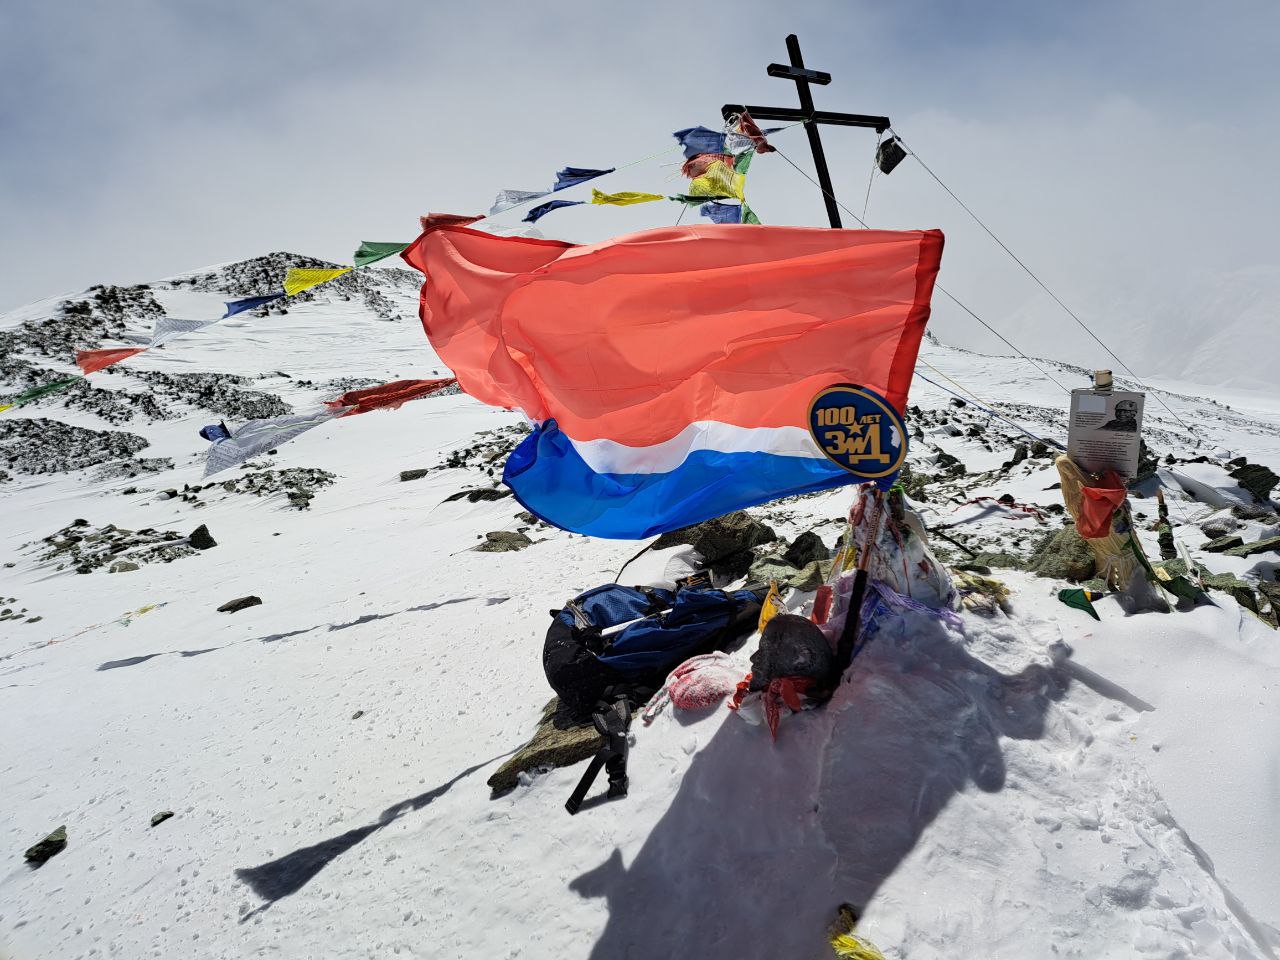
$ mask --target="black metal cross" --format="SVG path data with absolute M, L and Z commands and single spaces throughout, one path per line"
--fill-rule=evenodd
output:
M 891 125 L 888 117 L 841 113 L 815 110 L 809 84 L 828 85 L 831 81 L 831 75 L 825 72 L 805 68 L 796 34 L 786 37 L 790 65 L 773 63 L 766 68 L 769 76 L 795 80 L 800 103 L 800 109 L 734 104 L 727 104 L 722 107 L 722 113 L 726 120 L 734 114 L 748 112 L 754 120 L 808 121 L 805 126 L 831 227 L 840 228 L 842 224 L 818 129 L 820 124 L 873 128 L 881 134 Z

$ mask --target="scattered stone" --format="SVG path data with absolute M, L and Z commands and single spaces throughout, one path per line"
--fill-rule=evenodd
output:
M 158 826 L 161 823 L 175 815 L 173 811 L 164 810 L 153 815 L 150 822 L 152 827 Z
M 652 549 L 659 550 L 687 543 L 694 547 L 707 563 L 713 567 L 733 558 L 731 566 L 740 563 L 740 555 L 759 545 L 776 541 L 778 537 L 771 527 L 752 518 L 743 511 L 736 511 L 702 523 L 663 534 L 653 545 Z
M 65 848 L 68 839 L 65 825 L 61 826 L 27 850 L 24 855 L 25 860 L 36 865 L 42 864 Z
M 189 545 L 198 550 L 206 550 L 217 546 L 216 540 L 212 537 L 207 525 L 202 524 L 198 527 L 189 535 L 188 539 Z
M 1240 520 L 1229 514 L 1224 514 L 1219 516 L 1209 518 L 1200 524 L 1201 531 L 1207 536 L 1212 539 L 1224 537 L 1236 530 L 1241 526 Z
M 601 744 L 601 736 L 590 721 L 582 722 L 560 710 L 559 698 L 553 698 L 544 709 L 542 718 L 532 739 L 493 773 L 487 782 L 496 797 L 519 786 L 521 775 L 551 768 L 568 767 L 594 756 Z
M 229 601 L 218 607 L 217 612 L 233 613 L 254 606 L 264 603 L 258 596 L 250 595 Z
M 1228 534 L 1212 540 L 1204 545 L 1202 549 L 1208 552 L 1224 552 L 1230 549 L 1242 546 L 1244 542 L 1242 537 L 1237 534 Z
M 512 495 L 510 490 L 494 487 L 487 487 L 460 491 L 447 497 L 444 502 L 453 502 L 464 498 L 473 503 L 484 501 L 494 501 L 506 498 Z
M 351 718 L 353 720 L 357 720 L 365 715 L 365 711 L 361 709 L 357 709 L 353 714 Z
M 520 550 L 532 545 L 532 540 L 525 534 L 513 531 L 493 531 L 485 534 L 486 540 L 474 549 L 479 552 L 508 552 Z
M 1280 536 L 1268 538 L 1251 543 L 1241 545 L 1222 551 L 1226 556 L 1241 557 L 1246 557 L 1265 552 L 1280 552 Z
M 1242 487 L 1249 491 L 1257 500 L 1265 504 L 1269 501 L 1271 492 L 1280 481 L 1280 476 L 1263 465 L 1232 461 L 1236 468 L 1231 470 L 1229 475 Z M 1240 462 L 1245 459 L 1239 458 Z
M 415 469 L 400 471 L 399 478 L 401 482 L 416 480 L 428 476 L 431 471 L 428 467 L 423 469 Z
M 163 500 L 167 500 L 175 498 L 178 496 L 178 492 L 174 489 L 167 489 L 162 491 L 157 495 L 157 499 Z
M 1044 536 L 1033 555 L 1028 568 L 1036 575 L 1049 578 L 1081 581 L 1090 579 L 1095 573 L 1095 558 L 1087 543 L 1081 538 L 1072 524 Z
M 939 451 L 936 456 L 935 461 L 936 465 L 946 474 L 952 476 L 964 476 L 967 472 L 965 466 L 959 459 L 943 451 Z
M 984 576 L 989 576 L 991 573 L 991 568 L 985 564 L 969 562 L 951 563 L 952 568 L 959 571 L 975 573 Z
M 806 531 L 798 536 L 787 549 L 783 556 L 784 561 L 797 568 L 802 568 L 815 561 L 824 561 L 830 559 L 831 555 L 820 537 L 812 531 Z
M 134 572 L 140 569 L 139 565 L 130 561 L 124 560 L 120 560 L 112 564 L 108 569 L 108 573 Z
M 1246 507 L 1233 504 L 1230 509 L 1232 515 L 1241 520 L 1248 521 L 1257 521 L 1265 523 L 1280 523 L 1280 516 L 1266 506 Z

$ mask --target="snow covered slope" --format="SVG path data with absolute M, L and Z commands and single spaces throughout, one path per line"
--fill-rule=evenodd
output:
M 913 488 L 939 554 L 956 563 L 978 554 L 1013 591 L 1007 614 L 963 614 L 961 631 L 916 614 L 866 648 L 827 708 L 785 719 L 777 741 L 722 708 L 636 726 L 629 798 L 568 816 L 562 807 L 581 769 L 551 770 L 492 800 L 484 780 L 528 738 L 550 694 L 539 664 L 548 611 L 579 591 L 610 580 L 636 544 L 584 539 L 531 522 L 512 499 L 447 499 L 492 484 L 520 419 L 455 395 L 329 424 L 205 486 L 199 426 L 269 410 L 304 412 L 349 386 L 441 370 L 415 319 L 416 277 L 372 270 L 263 314 L 240 316 L 96 375 L 84 386 L 0 415 L 0 639 L 0 957 L 142 957 L 827 957 L 824 927 L 843 900 L 864 908 L 859 931 L 892 958 L 1276 957 L 1280 935 L 1280 636 L 1224 591 L 1197 611 L 1127 616 L 1113 597 L 1099 602 L 1100 623 L 1055 599 L 1064 582 L 1018 569 L 1042 535 L 1062 527 L 1053 461 L 1010 428 L 921 381 L 914 388 Z M 1247 543 L 1280 534 L 1280 520 L 1228 474 L 1235 456 L 1280 470 L 1280 398 L 1184 388 L 1161 395 L 1195 434 L 1150 400 L 1145 436 L 1161 464 L 1133 506 L 1154 557 L 1155 486 L 1164 485 L 1181 545 L 1213 574 L 1233 574 L 1260 601 L 1280 562 L 1274 551 L 1241 558 L 1202 550 L 1214 529 L 1236 530 Z M 69 348 L 145 335 L 156 312 L 192 318 L 219 316 L 223 300 L 264 291 L 295 258 L 276 254 L 137 288 L 104 288 L 0 317 L 0 394 L 70 371 Z M 923 355 L 935 368 L 1046 436 L 1063 437 L 1065 395 L 1024 362 L 928 344 Z M 752 510 L 786 539 L 813 529 L 832 547 L 852 495 L 844 489 Z M 486 532 L 523 529 L 535 543 L 515 553 L 474 552 Z M 68 847 L 36 870 L 22 851 L 64 823 Z M 669 551 L 637 560 L 626 580 L 660 581 Z M 183 542 L 202 523 L 218 546 L 196 551 Z M 230 615 L 215 608 L 250 594 L 263 602 Z M 1063 383 L 1083 383 L 1083 371 L 1049 365 Z M 429 468 L 425 477 L 402 483 L 399 471 Z

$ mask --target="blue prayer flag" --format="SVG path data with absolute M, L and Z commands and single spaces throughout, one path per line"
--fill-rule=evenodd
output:
M 582 205 L 585 201 L 575 201 L 551 200 L 531 208 L 522 221 L 531 223 L 535 222 L 543 216 L 555 209 L 575 205 Z
M 725 134 L 700 126 L 675 131 L 673 135 L 680 143 L 684 150 L 684 155 L 687 160 L 701 154 L 726 154 Z
M 285 292 L 283 290 L 270 295 L 253 297 L 224 303 L 227 309 L 223 319 L 245 311 L 251 310 L 285 296 Z
M 714 201 L 703 204 L 699 209 L 700 214 L 719 224 L 730 223 L 742 223 L 743 206 L 735 204 L 728 204 Z
M 566 167 L 556 173 L 556 182 L 552 189 L 556 191 L 577 185 L 607 174 L 614 172 L 615 168 L 601 169 Z

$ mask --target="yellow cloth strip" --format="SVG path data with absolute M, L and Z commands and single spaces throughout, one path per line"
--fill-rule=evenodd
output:
M 284 283 L 285 293 L 291 296 L 351 272 L 352 268 L 346 267 L 334 269 L 315 269 L 289 268 Z
M 6 404 L 4 405 L 0 405 L 0 412 L 12 408 L 13 404 Z
M 689 186 L 689 196 L 721 197 L 726 196 L 744 200 L 745 175 L 736 173 L 722 161 L 717 160 L 712 162 L 702 176 L 692 179 Z
M 607 194 L 593 188 L 592 193 L 591 203 L 603 205 L 617 205 L 622 206 L 657 201 L 667 199 L 662 195 L 640 192 L 622 192 Z

